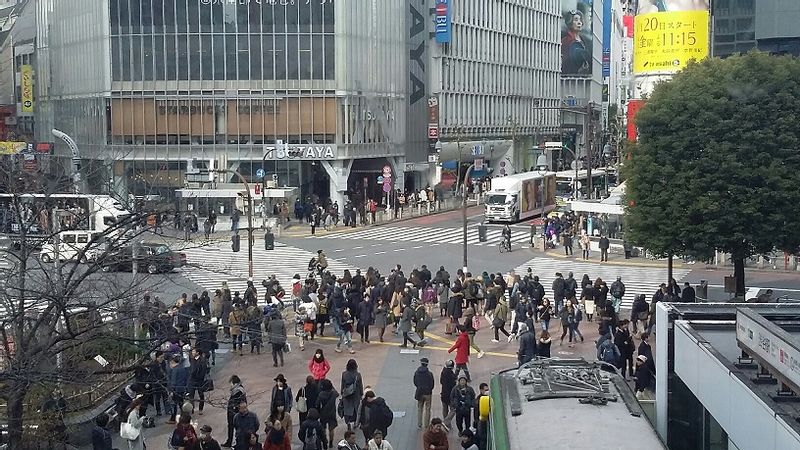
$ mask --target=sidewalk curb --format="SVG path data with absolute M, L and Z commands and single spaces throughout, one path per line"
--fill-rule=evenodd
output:
M 630 261 L 622 260 L 624 261 L 613 260 L 602 262 L 595 260 L 589 260 L 585 261 L 576 256 L 569 256 L 559 253 L 543 252 L 539 250 L 528 247 L 529 252 L 535 255 L 544 257 L 555 258 L 565 260 L 572 260 L 580 262 L 585 262 L 600 265 L 611 265 L 633 267 L 650 267 L 667 269 L 667 265 L 666 261 L 652 261 L 648 260 Z M 692 266 L 679 262 L 673 262 L 673 269 L 690 269 Z

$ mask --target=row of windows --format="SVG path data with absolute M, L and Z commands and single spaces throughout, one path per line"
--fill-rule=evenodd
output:
M 468 27 L 455 27 L 455 39 L 459 40 L 460 44 L 451 46 L 451 51 L 448 56 L 522 67 L 535 67 L 559 71 L 559 50 L 558 43 L 531 39 L 526 37 L 503 34 L 488 30 Z
M 442 86 L 444 91 L 469 92 L 502 95 L 530 95 L 543 98 L 556 98 L 559 80 L 558 72 L 530 68 L 516 67 L 469 61 L 464 61 L 448 58 L 443 61 Z
M 551 11 L 556 12 L 560 10 L 559 0 L 536 0 L 523 5 L 521 2 L 503 1 L 473 0 L 464 0 L 450 3 L 453 13 L 453 22 L 497 29 L 505 33 L 532 37 L 536 39 L 553 40 L 558 34 L 557 21 L 553 19 L 555 14 L 548 14 L 544 11 Z M 529 5 L 535 5 L 535 9 Z
M 441 127 L 505 127 L 513 123 L 521 127 L 539 127 L 552 126 L 558 122 L 552 113 L 536 108 L 544 106 L 554 106 L 542 104 L 540 100 L 528 97 L 501 97 L 490 95 L 469 95 L 453 93 L 440 94 L 440 101 L 443 108 Z
M 335 66 L 334 35 L 276 35 L 216 34 L 188 35 L 172 35 L 118 36 L 112 38 L 112 73 L 114 81 L 175 80 L 328 80 L 334 79 Z
M 263 0 L 238 1 L 222 0 L 110 0 L 111 35 L 132 34 L 204 32 L 229 33 L 295 33 L 324 32 L 332 33 L 334 29 L 334 3 L 330 0 L 312 0 L 279 2 Z

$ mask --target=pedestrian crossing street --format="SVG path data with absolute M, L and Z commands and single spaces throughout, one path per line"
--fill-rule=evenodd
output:
M 560 271 L 566 280 L 570 271 L 571 271 L 579 285 L 584 274 L 588 274 L 592 281 L 599 277 L 610 287 L 617 277 L 621 276 L 626 288 L 626 292 L 621 305 L 622 309 L 630 309 L 637 294 L 644 294 L 649 302 L 653 294 L 666 279 L 666 268 L 625 266 L 584 262 L 540 257 L 531 260 L 515 268 L 515 273 L 524 277 L 530 267 L 533 274 L 538 275 L 542 284 L 545 288 L 548 297 L 552 299 L 552 283 L 555 278 L 555 273 Z M 690 273 L 691 269 L 679 269 L 675 268 L 672 275 L 682 287 L 682 279 Z M 578 294 L 580 296 L 580 286 Z
M 179 250 L 187 255 L 187 265 L 182 270 L 183 276 L 213 294 L 214 290 L 219 289 L 223 281 L 227 281 L 231 293 L 238 291 L 243 295 L 247 285 L 248 273 L 248 256 L 246 244 L 242 245 L 241 252 L 233 253 L 228 242 L 221 242 Z M 316 254 L 299 248 L 288 246 L 277 246 L 271 251 L 264 250 L 263 244 L 253 246 L 253 282 L 259 290 L 259 301 L 263 301 L 261 281 L 274 274 L 288 295 L 291 290 L 293 276 L 298 273 L 304 281 L 308 271 L 308 263 Z M 328 257 L 329 270 L 338 276 L 347 268 L 354 274 L 356 268 Z
M 437 227 L 407 226 L 383 226 L 381 227 L 371 227 L 353 232 L 346 231 L 322 235 L 308 236 L 307 239 L 339 239 L 396 242 L 417 242 L 451 244 L 459 244 L 463 242 L 463 227 L 451 227 L 447 228 Z M 468 226 L 467 241 L 468 245 L 485 246 L 497 246 L 502 239 L 502 227 L 487 227 L 487 242 L 479 242 L 477 225 Z M 512 228 L 512 247 L 530 246 L 530 231 Z

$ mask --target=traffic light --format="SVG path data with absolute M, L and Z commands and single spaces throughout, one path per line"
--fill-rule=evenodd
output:
M 239 234 L 234 234 L 231 239 L 232 241 L 232 245 L 231 245 L 233 253 L 234 252 L 239 252 L 240 250 L 240 238 Z

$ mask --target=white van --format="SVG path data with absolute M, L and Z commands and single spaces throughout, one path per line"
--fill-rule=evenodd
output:
M 77 259 L 79 254 L 82 250 L 86 249 L 81 262 L 86 262 L 95 260 L 100 253 L 104 250 L 104 244 L 95 237 L 100 233 L 79 230 L 73 231 L 63 231 L 59 233 L 59 260 L 64 261 L 71 261 Z M 43 244 L 40 253 L 40 258 L 42 262 L 49 263 L 55 260 L 56 256 L 55 247 L 53 242 L 48 242 Z M 94 237 L 95 241 L 91 242 Z

